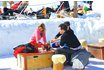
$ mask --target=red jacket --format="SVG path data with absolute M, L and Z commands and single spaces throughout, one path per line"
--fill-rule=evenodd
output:
M 23 52 L 21 51 L 25 49 L 25 47 L 23 46 L 16 48 L 13 54 L 16 58 L 17 56 L 17 54 Z
M 0 14 L 2 14 L 2 10 L 0 8 Z
M 21 2 L 15 4 L 12 6 L 12 10 L 16 10 L 21 3 L 23 1 L 19 1 Z

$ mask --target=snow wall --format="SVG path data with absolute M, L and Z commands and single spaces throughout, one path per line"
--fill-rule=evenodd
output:
M 65 21 L 70 21 L 71 25 L 71 29 L 72 28 L 79 39 L 86 39 L 88 43 L 93 43 L 97 42 L 99 38 L 104 38 L 104 22 L 92 19 L 85 19 L 75 18 L 77 19 L 73 18 L 66 18 L 64 19 L 48 19 L 32 20 L 0 20 L 0 56 L 4 56 L 13 54 L 13 48 L 21 44 L 23 44 L 28 43 L 34 33 L 34 32 L 36 28 L 39 24 L 40 23 L 45 23 L 46 26 L 47 40 L 48 41 L 54 38 L 55 34 L 56 35 L 58 31 L 58 26 L 59 24 L 64 22 Z

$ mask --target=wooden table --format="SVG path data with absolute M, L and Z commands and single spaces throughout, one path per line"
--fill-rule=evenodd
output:
M 37 53 L 19 53 L 17 56 L 17 62 L 18 70 L 34 70 L 40 68 L 46 68 L 51 66 L 52 65 L 52 61 L 51 58 L 54 53 L 54 51 L 45 51 L 43 52 L 39 53 L 41 52 Z
M 95 57 L 99 59 L 103 59 L 104 61 L 104 43 L 98 43 L 94 44 L 88 44 L 88 51 Z

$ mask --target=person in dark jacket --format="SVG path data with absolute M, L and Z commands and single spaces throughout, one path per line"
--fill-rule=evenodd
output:
M 57 41 L 60 40 L 60 36 L 63 35 L 59 33 L 61 32 L 58 32 L 55 37 L 56 38 L 51 40 L 51 42 L 53 43 L 53 46 L 55 46 L 55 43 L 52 42 L 55 42 Z M 67 21 L 63 23 L 67 26 L 67 30 L 69 30 L 70 24 L 70 23 L 71 22 Z M 57 43 L 56 44 L 57 46 Z
M 66 28 L 68 27 L 64 24 L 60 24 L 59 26 L 59 30 L 60 34 L 62 34 L 60 41 L 60 47 L 56 49 L 58 50 L 55 51 L 56 54 L 65 54 L 66 56 L 66 64 L 70 64 L 71 62 L 71 55 L 75 53 L 73 52 L 75 52 L 81 49 L 81 45 L 78 39 L 71 28 L 69 26 L 69 29 Z
M 71 22 L 67 21 L 63 23 L 67 26 L 68 30 L 70 26 L 70 23 Z M 62 33 L 61 35 L 59 31 L 55 37 L 56 40 L 60 35 L 61 37 Z

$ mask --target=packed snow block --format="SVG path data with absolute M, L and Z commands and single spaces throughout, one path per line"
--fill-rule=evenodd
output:
M 104 60 L 104 43 L 98 43 L 94 44 L 88 44 L 88 51 L 96 58 Z
M 66 59 L 65 55 L 61 54 L 56 54 L 52 56 L 53 66 L 53 70 L 63 70 L 64 68 L 64 63 L 66 60 Z
M 85 65 L 86 67 L 89 62 L 89 57 L 92 55 L 84 49 L 82 49 L 78 51 L 71 55 L 73 56 L 71 56 L 72 60 L 71 60 L 73 63 L 72 68 L 77 69 L 84 69 L 85 67 Z
M 97 41 L 100 43 L 104 43 L 104 38 L 102 38 Z
M 21 53 L 17 55 L 17 62 L 18 70 L 33 70 L 43 68 L 47 68 L 52 66 L 52 62 L 51 58 L 53 54 L 53 52 L 51 51 L 47 51 L 49 52 L 37 53 Z
M 80 39 L 82 40 L 79 40 L 81 44 L 82 48 L 87 48 L 87 41 L 84 39 Z

